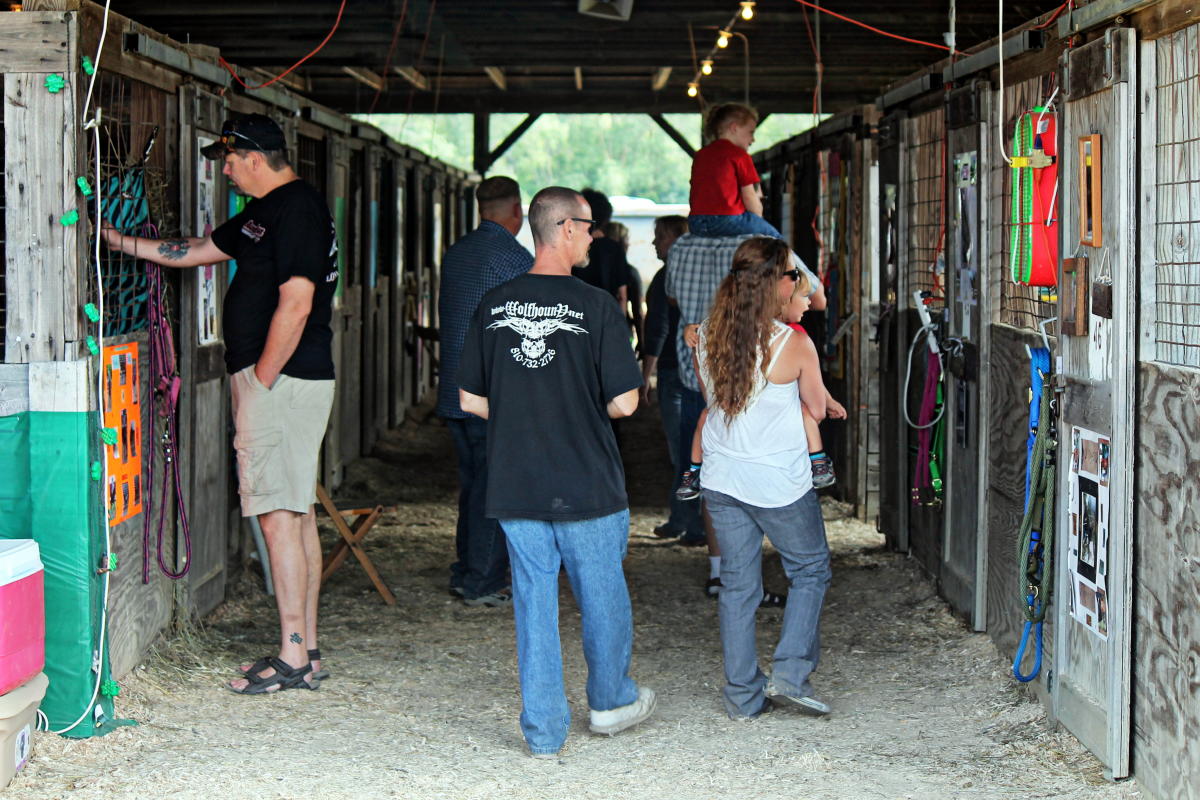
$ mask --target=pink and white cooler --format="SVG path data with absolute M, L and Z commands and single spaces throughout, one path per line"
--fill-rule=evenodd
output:
M 42 670 L 44 663 L 45 620 L 44 605 L 44 574 L 37 543 L 31 539 L 0 540 L 0 696 L 7 693 L 27 682 Z

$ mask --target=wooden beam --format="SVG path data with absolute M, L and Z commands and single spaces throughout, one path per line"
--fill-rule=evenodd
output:
M 484 67 L 483 70 L 499 90 L 503 91 L 507 91 L 507 83 L 506 76 L 500 67 Z
M 651 89 L 656 92 L 661 91 L 666 85 L 670 77 L 673 67 L 660 67 L 654 74 L 651 81 Z
M 696 151 L 684 136 L 668 122 L 662 114 L 658 113 L 652 113 L 648 116 L 690 157 L 694 157 Z
M 24 12 L 3 14 L 3 43 L 0 47 L 0 74 L 17 73 L 43 73 L 64 71 L 68 69 L 68 37 L 67 15 L 61 12 Z
M 474 114 L 473 135 L 473 170 L 481 175 L 485 175 L 491 163 L 490 154 L 490 115 L 484 112 Z
M 428 79 L 419 71 L 415 68 L 410 66 L 394 66 L 395 72 L 416 88 L 420 90 L 428 90 L 429 86 Z
M 363 68 L 347 66 L 342 66 L 342 72 L 369 87 L 377 91 L 382 91 L 385 83 L 383 76 L 373 71 Z
M 575 87 L 577 91 L 583 91 L 583 77 L 582 68 L 577 65 L 574 69 L 574 75 Z

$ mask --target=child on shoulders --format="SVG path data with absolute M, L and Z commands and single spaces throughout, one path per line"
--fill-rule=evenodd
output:
M 705 122 L 705 134 L 710 143 L 697 152 L 693 160 L 691 179 L 689 229 L 692 234 L 704 237 L 721 237 L 754 234 L 782 237 L 779 231 L 762 217 L 763 208 L 759 185 L 760 179 L 748 150 L 753 143 L 757 122 L 757 113 L 747 105 L 728 103 L 713 108 Z

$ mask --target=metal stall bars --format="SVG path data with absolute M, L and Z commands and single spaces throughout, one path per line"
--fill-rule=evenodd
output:
M 942 559 L 944 464 L 942 450 L 945 419 L 938 419 L 944 406 L 939 359 L 920 342 L 914 348 L 909 341 L 922 325 L 914 292 L 922 292 L 929 304 L 925 307 L 936 309 L 945 299 L 945 201 L 947 180 L 945 163 L 946 145 L 945 110 L 940 103 L 933 110 L 913 111 L 903 124 L 903 175 L 900 194 L 902 247 L 904 252 L 905 294 L 899 298 L 899 307 L 910 309 L 905 318 L 904 380 L 900 384 L 902 419 L 913 421 L 906 427 L 896 428 L 907 432 L 907 454 L 897 479 L 907 482 L 909 549 L 931 576 L 938 577 Z

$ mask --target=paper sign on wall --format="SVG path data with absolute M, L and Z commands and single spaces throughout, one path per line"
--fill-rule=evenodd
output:
M 105 496 L 109 525 L 114 526 L 141 513 L 143 508 L 140 378 L 138 343 L 107 346 L 103 350 L 104 426 L 116 432 L 115 441 L 104 446 L 107 466 L 107 482 Z
M 1110 468 L 1112 456 L 1110 439 L 1104 435 L 1073 426 L 1068 501 L 1069 538 L 1068 543 L 1068 570 L 1070 578 L 1070 611 L 1073 618 L 1103 639 L 1108 638 L 1108 602 L 1106 590 L 1108 562 L 1110 504 L 1109 498 Z
M 197 339 L 200 346 L 216 343 L 219 339 L 219 309 L 216 265 L 201 265 L 197 270 Z M 216 175 L 219 162 L 200 156 L 197 161 L 196 190 L 196 227 L 200 237 L 208 236 L 215 226 Z M 216 140 L 212 137 L 200 134 L 197 139 L 197 153 Z

